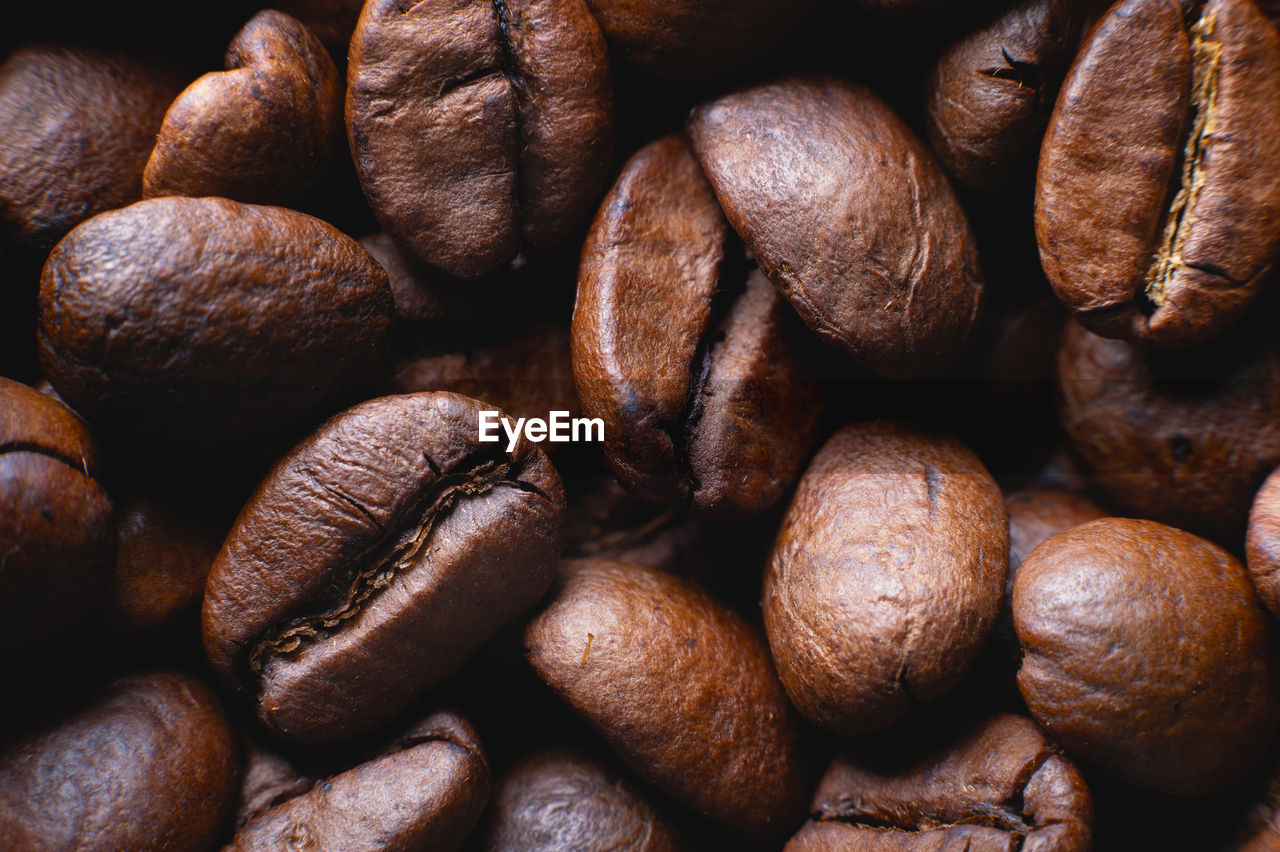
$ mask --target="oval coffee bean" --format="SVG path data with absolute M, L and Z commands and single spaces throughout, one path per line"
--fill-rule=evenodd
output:
M 945 51 L 930 73 L 926 97 L 926 126 L 929 139 L 943 167 L 960 185 L 979 190 L 1000 189 L 1023 177 L 1020 165 L 1031 165 L 1047 122 L 1052 100 L 1065 74 L 1080 35 L 1080 0 L 1028 0 L 1009 9 L 982 28 L 962 38 Z
M 1274 613 L 1280 614 L 1280 478 L 1274 470 L 1267 478 L 1255 496 L 1250 512 L 1246 538 L 1247 565 L 1262 602 Z
M 488 764 L 474 731 L 464 718 L 442 711 L 411 727 L 385 754 L 317 784 L 310 790 L 288 799 L 257 816 L 237 831 L 226 852 L 287 852 L 294 849 L 375 850 L 382 852 L 409 852 L 426 849 L 451 852 L 460 848 L 480 817 L 489 794 L 490 780 Z
M 334 63 L 319 40 L 296 19 L 272 9 L 257 13 L 231 42 L 226 55 L 226 71 L 204 75 L 188 87 L 169 108 L 144 173 L 143 194 L 147 198 L 171 195 L 224 197 L 246 202 L 269 204 L 299 199 L 335 160 L 344 147 L 343 84 Z
M 1241 316 L 1258 291 L 1280 248 L 1280 36 L 1251 0 L 1210 0 L 1187 14 L 1176 0 L 1125 0 L 1113 6 L 1088 39 L 1065 81 L 1041 149 L 1036 202 L 1036 227 L 1044 270 L 1059 297 L 1094 333 L 1164 346 L 1187 346 L 1208 341 Z
M 984 290 L 974 241 L 964 214 L 934 157 L 897 116 L 869 90 L 832 79 L 790 79 L 725 96 L 693 110 L 686 126 L 695 152 L 728 218 L 766 274 L 819 336 L 875 371 L 898 378 L 940 371 L 958 355 L 976 321 Z
M 258 816 L 270 809 L 308 791 L 314 786 L 316 779 L 307 774 L 290 759 L 276 750 L 273 743 L 264 742 L 255 731 L 247 735 L 242 747 L 243 755 L 241 780 L 233 811 L 233 822 L 237 830 Z
M 1084 496 L 1065 491 L 1042 489 L 1029 489 L 1008 494 L 1005 503 L 1009 518 L 1010 548 L 1010 592 L 1013 577 L 1021 564 L 1038 545 L 1052 536 L 1088 522 L 1110 516 L 1108 512 Z
M 219 676 L 256 699 L 259 718 L 281 737 L 303 743 L 333 742 L 384 724 L 456 668 L 500 628 L 536 602 L 549 586 L 559 554 L 564 500 L 559 477 L 542 451 L 522 438 L 510 454 L 504 444 L 478 442 L 480 402 L 447 392 L 377 398 L 337 415 L 277 463 L 240 514 L 209 574 L 203 613 L 205 650 Z
M 129 204 L 141 198 L 142 172 L 167 108 L 182 86 L 174 72 L 127 55 L 51 46 L 27 46 L 13 52 L 0 67 L 0 231 L 8 231 L 20 241 L 43 248 L 53 245 L 77 224 L 101 212 Z
M 571 237 L 603 188 L 612 152 L 613 110 L 607 51 L 599 28 L 583 0 L 466 0 L 448 3 L 407 3 L 402 0 L 371 0 L 365 6 L 351 42 L 346 114 L 351 147 L 364 193 L 382 225 L 422 262 L 454 277 L 477 277 L 509 265 L 524 251 L 554 249 Z
M 114 625 L 126 632 L 142 632 L 168 624 L 196 609 L 203 593 L 208 573 L 227 528 L 211 520 L 205 507 L 177 502 L 165 492 L 163 500 L 157 496 L 132 496 L 121 501 L 117 524 L 117 542 L 115 567 L 112 573 L 107 605 Z
M 648 73 L 673 80 L 713 76 L 745 66 L 763 56 L 786 36 L 788 32 L 816 3 L 810 0 L 587 0 L 607 39 L 633 65 Z
M 236 792 L 237 744 L 215 697 L 200 683 L 187 675 L 162 673 L 127 678 L 117 682 L 87 705 L 39 733 L 0 748 L 0 837 L 11 852 L 57 849 L 96 850 L 172 850 L 176 852 L 204 852 L 212 847 Z
M 841 734 L 854 735 L 885 727 L 903 715 L 915 702 L 932 700 L 954 686 L 974 661 L 996 619 L 1004 591 L 1009 545 L 1007 519 L 998 487 L 975 455 L 953 439 L 930 437 L 899 425 L 878 422 L 850 425 L 836 433 L 816 455 L 801 480 L 780 528 L 765 576 L 763 609 L 770 647 L 786 692 L 805 716 Z
M 1092 849 L 1093 800 L 1079 771 L 1031 720 L 1020 716 L 997 714 L 966 726 L 943 742 L 920 741 L 892 751 L 866 746 L 836 758 L 828 769 L 812 799 L 813 820 L 786 846 L 787 852 L 842 852 L 846 850 L 901 850 L 948 849 L 1056 852 L 1087 852 Z
M 1017 683 L 1032 715 L 1069 751 L 1110 771 L 1128 783 L 1178 795 L 1202 795 L 1219 789 L 1246 774 L 1265 751 L 1274 734 L 1277 714 L 1270 624 L 1245 570 L 1229 553 L 1201 538 L 1155 522 L 1112 518 L 1091 522 L 1048 539 L 1024 561 L 1015 579 L 1013 605 L 1016 632 L 1025 652 Z
M 383 358 L 393 305 L 385 273 L 357 243 L 319 220 L 281 208 L 245 205 L 223 199 L 173 197 L 146 201 L 101 215 L 76 228 L 55 248 L 43 270 L 40 289 L 39 338 L 41 364 L 60 395 L 92 422 L 134 438 L 184 446 L 228 445 L 316 416 L 344 394 L 372 380 Z
M 563 749 L 548 749 L 526 757 L 504 775 L 497 785 L 477 850 L 484 852 L 558 852 L 562 850 L 624 850 L 628 852 L 675 852 L 683 848 L 672 828 L 667 825 L 655 809 L 629 785 L 597 762 Z
M 762 643 L 742 619 L 690 583 L 647 567 L 597 560 L 565 562 L 547 607 L 531 621 L 524 635 L 530 661 L 539 676 L 598 731 L 637 774 L 680 802 L 754 842 L 782 839 L 801 820 L 807 784 L 800 754 L 799 730 Z
M 1237 335 L 1191 351 L 1152 351 L 1127 342 L 1100 337 L 1071 322 L 1064 330 L 1059 351 L 1057 381 L 1061 424 L 1096 481 L 1121 511 L 1195 531 L 1225 542 L 1238 541 L 1244 531 L 1251 500 L 1265 477 L 1280 461 L 1280 351 L 1268 338 L 1257 334 Z
M 0 378 L 0 623 L 0 648 L 11 648 L 56 636 L 100 604 L 111 568 L 115 545 L 111 500 L 97 480 L 97 454 L 86 426 L 71 410 L 53 398 L 12 380 Z
M 816 438 L 818 409 L 817 388 L 803 375 L 784 333 L 785 307 L 769 281 L 742 259 L 740 247 L 728 241 L 728 230 L 714 196 L 681 138 L 670 136 L 647 145 L 629 161 L 596 217 L 583 250 L 573 324 L 573 368 L 585 413 L 604 421 L 605 454 L 622 484 L 642 498 L 669 506 L 690 504 L 695 514 L 720 519 L 744 517 L 768 509 L 789 488 Z
M 391 384 L 396 392 L 447 391 L 473 397 L 509 413 L 513 417 L 546 418 L 551 411 L 568 411 L 571 418 L 581 416 L 572 373 L 569 329 L 559 324 L 538 324 L 492 345 L 408 359 L 398 366 Z M 560 445 L 548 442 L 543 449 L 552 452 Z

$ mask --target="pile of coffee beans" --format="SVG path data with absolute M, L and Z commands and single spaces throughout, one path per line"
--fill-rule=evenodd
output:
M 1280 66 L 1280 3 L 1263 0 L 325 0 L 234 0 L 181 10 L 157 0 L 71 1 L 7 9 L 0 44 L 0 850 L 269 850 L 495 852 L 946 850 L 1280 852 Z

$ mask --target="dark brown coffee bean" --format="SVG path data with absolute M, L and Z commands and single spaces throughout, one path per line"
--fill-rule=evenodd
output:
M 772 653 L 788 695 L 806 717 L 847 736 L 882 728 L 904 715 L 914 703 L 931 700 L 952 688 L 972 664 L 995 621 L 1003 595 L 1009 547 L 1007 519 L 998 487 L 976 456 L 955 440 L 927 436 L 903 426 L 880 422 L 850 425 L 836 433 L 818 453 L 801 479 L 778 534 L 764 582 L 764 618 Z
M 115 565 L 108 594 L 109 616 L 116 627 L 127 632 L 139 632 L 158 628 L 195 609 L 203 593 L 207 576 L 227 529 L 211 521 L 198 507 L 155 497 L 135 496 L 122 501 L 117 522 L 117 545 Z
M 260 741 L 251 735 L 244 743 L 240 786 L 233 810 L 233 822 L 237 830 L 268 810 L 307 792 L 314 786 L 316 779 L 305 773 L 287 757 L 277 752 L 271 744 Z
M 320 41 L 296 19 L 271 9 L 259 13 L 233 38 L 226 55 L 226 71 L 204 75 L 188 87 L 169 108 L 144 173 L 143 196 L 220 196 L 246 202 L 268 204 L 299 200 L 327 170 L 344 147 L 343 86 L 336 67 Z
M 44 248 L 52 246 L 77 224 L 101 212 L 132 203 L 141 197 L 142 172 L 167 108 L 181 86 L 175 73 L 130 56 L 51 46 L 33 46 L 15 51 L 0 67 L 0 230 L 8 231 L 20 241 Z
M 237 777 L 236 743 L 215 697 L 201 682 L 182 674 L 155 674 L 121 679 L 86 706 L 37 734 L 0 748 L 0 836 L 6 849 L 15 852 L 56 849 L 95 850 L 166 850 L 198 852 L 211 848 L 235 793 Z
M 1009 494 L 1005 500 L 1009 521 L 1010 547 L 1010 592 L 1013 577 L 1021 564 L 1036 547 L 1051 536 L 1088 522 L 1110 516 L 1108 512 L 1086 497 L 1071 492 L 1040 489 L 1030 489 Z
M 559 852 L 563 850 L 624 850 L 628 852 L 676 852 L 683 847 L 673 829 L 633 787 L 607 768 L 585 757 L 563 749 L 549 749 L 532 754 L 507 772 L 498 782 L 481 837 L 475 848 L 480 852 Z
M 1072 753 L 1098 764 L 1129 783 L 1179 795 L 1200 795 L 1219 789 L 1248 772 L 1273 738 L 1277 714 L 1270 624 L 1245 570 L 1228 552 L 1191 534 L 1155 522 L 1112 518 L 1091 522 L 1050 538 L 1025 559 L 1015 579 L 1013 605 L 1016 631 L 1025 653 L 1017 683 L 1033 716 Z
M 705 525 L 687 518 L 677 510 L 658 507 L 627 493 L 612 475 L 602 474 L 575 500 L 571 500 L 566 517 L 565 556 L 596 558 L 640 564 L 680 576 L 688 576 L 702 561 Z M 723 556 L 723 552 L 715 552 L 716 559 Z
M 142 439 L 187 445 L 226 445 L 316 416 L 343 394 L 372 380 L 383 359 L 392 306 L 385 273 L 356 242 L 319 220 L 281 208 L 249 206 L 218 198 L 191 199 L 174 197 L 147 201 L 99 216 L 77 228 L 55 248 L 43 272 L 40 294 L 40 357 L 47 376 L 62 397 L 95 424 Z
M 1126 342 L 1102 338 L 1071 322 L 1064 331 L 1058 359 L 1058 388 L 1061 424 L 1098 483 L 1121 511 L 1203 533 L 1224 542 L 1238 542 L 1245 528 L 1250 503 L 1262 481 L 1280 461 L 1280 350 L 1254 335 L 1217 342 L 1206 348 L 1177 352 L 1153 352 Z
M 427 271 L 386 233 L 377 233 L 361 238 L 360 243 L 387 273 L 395 305 L 396 318 L 408 322 L 420 322 L 445 319 L 450 312 L 450 301 L 445 291 L 444 279 Z
M 995 190 L 1028 176 L 1056 94 L 1080 36 L 1080 0 L 1025 0 L 949 47 L 931 71 L 926 96 L 927 135 L 944 168 L 960 185 L 979 190 Z
M 599 28 L 582 0 L 470 0 L 448 3 L 408 3 L 403 0 L 371 0 L 365 7 L 351 43 L 346 112 L 351 147 L 366 196 L 380 223 L 422 262 L 449 275 L 474 278 L 511 264 L 523 251 L 557 248 L 574 233 L 602 190 L 612 152 L 613 107 L 607 52 Z
M 227 850 L 233 852 L 306 849 L 411 852 L 428 849 L 449 852 L 459 849 L 481 816 L 489 793 L 490 777 L 486 759 L 473 729 L 462 717 L 442 711 L 413 726 L 385 754 L 334 777 L 317 783 L 313 788 L 267 810 L 239 830 Z
M 1246 538 L 1247 565 L 1262 602 L 1274 613 L 1280 614 L 1280 476 L 1274 470 L 1267 478 L 1255 496 L 1250 512 Z
M 94 445 L 85 424 L 62 403 L 20 383 L 0 377 L 0 585 L 0 648 L 10 648 L 55 636 L 100 605 L 115 549 L 111 501 L 96 479 L 98 465 Z
M 403 710 L 427 689 L 451 673 L 500 628 L 536 602 L 550 583 L 559 554 L 564 499 L 559 478 L 542 451 L 522 438 L 510 454 L 503 443 L 478 442 L 480 402 L 450 393 L 424 393 L 374 399 L 334 417 L 277 464 L 242 511 L 213 566 L 206 590 L 203 617 L 205 649 L 218 675 L 256 699 L 260 719 L 279 735 L 301 743 L 331 742 L 373 729 Z
M 818 390 L 804 377 L 784 333 L 785 307 L 768 280 L 742 260 L 740 247 L 728 243 L 728 230 L 714 196 L 683 141 L 672 135 L 646 146 L 630 160 L 596 216 L 583 251 L 573 323 L 573 368 L 585 414 L 604 420 L 605 454 L 622 484 L 642 498 L 668 506 L 690 504 L 695 514 L 720 519 L 749 516 L 772 506 L 793 482 L 817 435 Z
M 927 148 L 893 112 L 866 89 L 831 79 L 791 79 L 729 95 L 694 109 L 687 125 L 693 148 L 729 220 L 769 278 L 819 336 L 872 369 L 889 376 L 914 376 L 938 371 L 952 361 L 963 346 L 978 315 L 983 289 L 976 249 L 965 217 L 944 175 Z
M 530 327 L 521 334 L 491 346 L 404 361 L 396 369 L 391 388 L 400 393 L 440 390 L 470 396 L 509 413 L 513 417 L 547 417 L 550 411 L 565 411 L 573 418 L 581 414 L 575 389 L 571 362 L 569 329 L 560 325 L 543 324 Z M 547 443 L 544 448 L 551 452 L 559 445 Z
M 868 744 L 835 760 L 824 775 L 811 804 L 813 819 L 786 847 L 787 852 L 840 852 L 844 850 L 959 850 L 1012 852 L 1022 849 L 1043 852 L 1088 852 L 1092 847 L 1093 802 L 1082 775 L 1034 723 L 1022 716 L 998 714 L 968 725 L 942 743 L 916 743 L 891 751 Z
M 781 41 L 792 27 L 816 4 L 813 0 L 638 0 L 586 0 L 609 41 L 633 65 L 650 74 L 673 80 L 683 80 L 720 74 L 742 67 L 760 58 Z
M 1036 226 L 1044 269 L 1055 291 L 1082 323 L 1098 334 L 1167 346 L 1187 346 L 1209 340 L 1241 316 L 1256 295 L 1280 248 L 1280 37 L 1251 0 L 1210 0 L 1186 14 L 1176 0 L 1126 0 L 1115 5 L 1091 34 L 1065 81 L 1042 146 L 1037 189 Z
M 363 5 L 363 0 L 276 0 L 275 7 L 297 18 L 323 42 L 334 50 L 336 55 L 345 56 L 350 40 Z
M 692 809 L 755 842 L 777 841 L 793 831 L 801 816 L 807 787 L 801 760 L 798 728 L 762 642 L 743 620 L 690 583 L 647 567 L 597 560 L 565 562 L 547 608 L 532 620 L 524 635 L 531 663 L 542 679 L 599 732 L 638 775 Z

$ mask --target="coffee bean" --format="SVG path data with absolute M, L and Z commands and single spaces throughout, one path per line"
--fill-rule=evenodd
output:
M 39 329 L 41 363 L 58 393 L 93 423 L 134 439 L 186 446 L 225 446 L 310 419 L 375 375 L 383 358 L 392 305 L 385 274 L 358 244 L 319 220 L 283 208 L 257 207 L 215 198 L 191 199 L 174 197 L 146 201 L 96 217 L 75 229 L 53 250 L 41 279 Z
M 675 852 L 684 848 L 674 830 L 633 786 L 595 761 L 563 749 L 548 749 L 529 756 L 506 773 L 498 782 L 477 849 L 486 852 L 556 852 L 568 849 L 613 849 L 631 852 Z
M 1049 538 L 1023 562 L 1015 580 L 1013 604 L 1016 631 L 1025 652 L 1017 683 L 1034 718 L 1072 753 L 1100 765 L 1128 783 L 1184 796 L 1210 793 L 1243 776 L 1256 763 L 1273 737 L 1277 715 L 1270 624 L 1245 570 L 1230 554 L 1204 539 L 1155 522 L 1112 518 L 1094 521 Z
M 383 755 L 327 780 L 265 811 L 240 829 L 226 849 L 232 852 L 304 848 L 353 850 L 374 849 L 401 852 L 424 849 L 452 852 L 459 849 L 482 813 L 490 786 L 489 769 L 475 732 L 463 718 L 448 712 L 438 712 L 410 728 Z
M 470 278 L 493 272 L 515 261 L 523 252 L 548 250 L 563 244 L 581 223 L 603 187 L 612 150 L 613 106 L 607 54 L 598 26 L 582 0 L 472 0 L 446 4 L 375 0 L 366 4 L 351 44 L 346 114 L 351 146 L 363 189 L 378 220 L 422 262 L 449 275 Z
M 172 195 L 225 197 L 245 202 L 269 204 L 300 200 L 333 164 L 345 144 L 342 117 L 342 86 L 338 71 L 320 41 L 295 18 L 267 9 L 251 19 L 232 41 L 227 52 L 226 71 L 206 74 L 186 89 L 169 108 L 143 175 L 143 196 L 149 198 Z
M 82 707 L 39 732 L 0 748 L 0 834 L 8 850 L 84 849 L 89 850 L 205 850 L 211 847 L 236 790 L 237 760 L 235 740 L 215 697 L 197 680 L 182 674 L 161 673 L 122 678 Z
M 1080 34 L 1079 0 L 1031 0 L 1017 4 L 947 49 L 930 73 L 925 103 L 928 137 L 943 167 L 958 183 L 976 190 L 996 190 L 1017 182 L 1024 166 L 1031 166 L 1056 96 Z
M 169 624 L 198 608 L 209 570 L 221 544 L 225 528 L 205 516 L 203 507 L 158 500 L 154 497 L 133 496 L 121 502 L 117 524 L 117 543 L 115 565 L 108 594 L 109 617 L 117 628 L 127 632 L 142 632 Z
M 546 608 L 532 620 L 524 635 L 530 662 L 541 678 L 597 730 L 640 777 L 744 838 L 757 842 L 781 839 L 793 831 L 802 814 L 806 783 L 797 726 L 764 647 L 757 635 L 737 616 L 690 583 L 646 567 L 597 560 L 565 562 Z
M 802 478 L 779 531 L 765 577 L 763 607 L 771 650 L 789 697 L 806 717 L 845 736 L 881 729 L 903 716 L 914 703 L 932 700 L 953 687 L 974 661 L 995 620 L 1003 594 L 1009 547 L 1007 519 L 998 487 L 974 454 L 954 440 L 929 436 L 900 425 L 879 422 L 849 425 L 835 434 L 817 454 Z
M 424 393 L 375 399 L 334 417 L 275 465 L 242 512 L 213 565 L 206 588 L 203 619 L 205 649 L 218 675 L 255 700 L 259 718 L 281 737 L 303 743 L 331 742 L 369 731 L 386 722 L 456 668 L 501 627 L 535 603 L 549 585 L 559 553 L 564 500 L 559 478 L 541 450 L 522 439 L 510 454 L 502 443 L 478 443 L 479 401 L 448 393 Z
M 1005 500 L 1009 521 L 1010 551 L 1010 593 L 1012 589 L 1012 579 L 1021 564 L 1036 547 L 1051 536 L 1091 521 L 1110 516 L 1108 512 L 1086 497 L 1071 492 L 1042 489 L 1030 489 L 1009 494 Z
M 687 127 L 692 146 L 729 220 L 764 271 L 815 333 L 841 351 L 884 375 L 906 377 L 936 372 L 953 360 L 962 348 L 977 317 L 984 290 L 975 246 L 965 216 L 936 161 L 905 124 L 869 90 L 829 78 L 786 80 L 741 91 L 700 106 L 691 113 Z
M 870 742 L 832 762 L 815 792 L 811 809 L 814 818 L 786 846 L 787 852 L 820 852 L 855 849 L 896 850 L 939 849 L 1000 850 L 1034 849 L 1046 852 L 1086 852 L 1092 848 L 1093 807 L 1089 791 L 1078 769 L 1034 723 L 1022 716 L 998 714 L 963 726 L 940 744 L 928 739 L 889 750 Z
M 115 553 L 111 500 L 96 478 L 98 471 L 97 451 L 85 424 L 62 403 L 20 383 L 0 378 L 0 617 L 0 648 L 10 648 L 54 637 L 84 617 L 100 603 Z
M 548 417 L 549 412 L 560 410 L 575 418 L 581 414 L 573 381 L 568 328 L 558 325 L 536 325 L 521 334 L 496 344 L 467 351 L 412 358 L 398 365 L 392 383 L 394 392 L 447 391 L 473 397 L 509 413 L 513 417 Z M 552 452 L 560 445 L 547 442 L 542 447 Z
M 605 452 L 620 481 L 642 498 L 670 506 L 690 504 L 696 514 L 723 519 L 756 514 L 776 502 L 793 481 L 817 434 L 817 391 L 803 375 L 786 335 L 784 306 L 771 285 L 741 257 L 741 248 L 732 243 L 715 198 L 682 140 L 668 136 L 642 149 L 631 159 L 597 215 L 583 252 L 573 324 L 573 368 L 585 413 L 604 420 Z
M 1280 478 L 1274 470 L 1267 478 L 1255 496 L 1250 512 L 1246 538 L 1247 565 L 1263 603 L 1274 613 L 1280 613 L 1280 527 Z
M 79 223 L 103 211 L 127 205 L 141 198 L 142 172 L 169 103 L 180 88 L 177 75 L 168 68 L 126 54 L 52 46 L 30 46 L 12 53 L 0 67 L 0 230 L 7 231 L 19 241 L 47 249 Z
M 1251 500 L 1264 478 L 1280 461 L 1280 355 L 1270 341 L 1251 335 L 1234 336 L 1209 346 L 1182 352 L 1148 351 L 1127 342 L 1099 337 L 1072 322 L 1064 331 L 1058 358 L 1058 392 L 1061 424 L 1095 480 L 1121 512 L 1183 527 L 1225 542 L 1238 541 L 1244 530 Z
M 1163 346 L 1194 346 L 1218 335 L 1245 312 L 1280 250 L 1280 37 L 1251 0 L 1211 0 L 1186 12 L 1176 0 L 1125 0 L 1113 6 L 1088 39 L 1065 81 L 1042 146 L 1037 185 L 1036 226 L 1044 269 L 1057 294 L 1083 324 L 1098 334 Z
M 817 4 L 812 0 L 626 0 L 587 0 L 607 39 L 629 62 L 647 73 L 675 81 L 714 76 L 749 64 L 778 44 L 799 19 Z

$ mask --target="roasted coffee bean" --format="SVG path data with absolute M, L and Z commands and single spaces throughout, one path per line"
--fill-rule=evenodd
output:
M 287 757 L 279 753 L 268 743 L 260 741 L 256 736 L 250 736 L 244 744 L 240 786 L 233 810 L 233 822 L 237 830 L 268 810 L 309 791 L 317 780 L 303 771 Z
M 565 556 L 588 557 L 640 564 L 681 576 L 688 576 L 700 564 L 707 526 L 689 519 L 676 509 L 664 509 L 630 495 L 611 475 L 603 474 L 593 481 L 578 498 L 570 501 L 566 517 Z M 715 559 L 725 555 L 712 546 Z
M 428 849 L 449 852 L 459 849 L 481 816 L 489 793 L 490 777 L 486 759 L 474 731 L 466 721 L 455 714 L 440 711 L 410 728 L 385 754 L 317 784 L 313 788 L 267 810 L 243 826 L 226 849 L 230 852 L 307 849 L 397 852 Z
M 395 392 L 448 391 L 472 397 L 508 412 L 513 417 L 538 417 L 546 419 L 551 411 L 566 411 L 572 418 L 580 415 L 571 364 L 569 331 L 565 326 L 545 324 L 530 327 L 522 333 L 491 346 L 405 360 L 396 369 L 392 387 Z M 543 448 L 552 451 L 559 445 L 548 443 Z
M 1088 852 L 1092 847 L 1093 804 L 1087 787 L 1077 768 L 1028 718 L 999 713 L 963 727 L 945 743 L 912 744 L 892 750 L 867 746 L 837 758 L 824 775 L 811 804 L 813 819 L 786 847 L 787 852 L 841 852 L 845 850 L 960 850 L 1007 852 L 1023 849 L 1045 852 Z
M 358 174 L 371 207 L 384 227 L 425 264 L 453 276 L 473 278 L 505 267 L 524 252 L 550 250 L 564 243 L 580 225 L 603 188 L 612 151 L 613 105 L 607 53 L 599 28 L 583 0 L 469 0 L 447 3 L 409 3 L 402 0 L 371 0 L 365 6 L 350 47 L 346 118 Z
M 0 837 L 11 852 L 57 849 L 94 850 L 166 850 L 200 852 L 210 849 L 235 794 L 238 769 L 235 740 L 216 699 L 205 686 L 187 675 L 164 673 L 122 678 L 77 711 L 52 723 L 44 730 L 0 748 Z
M 948 48 L 931 71 L 926 96 L 927 135 L 943 167 L 960 185 L 979 190 L 1001 189 L 1029 175 L 1056 95 L 1080 35 L 1080 0 L 1026 0 L 1007 10 L 985 26 L 969 34 Z
M 742 517 L 761 512 L 777 501 L 794 480 L 817 435 L 817 389 L 804 376 L 785 334 L 786 308 L 766 278 L 742 260 L 740 247 L 730 243 L 727 226 L 711 191 L 683 141 L 671 135 L 646 146 L 630 160 L 597 215 L 583 251 L 573 323 L 573 369 L 585 413 L 604 421 L 605 454 L 622 484 L 642 498 L 668 506 L 690 505 L 696 514 L 719 519 Z
M 1010 555 L 1010 593 L 1012 588 L 1012 579 L 1021 564 L 1038 545 L 1052 536 L 1088 522 L 1110 516 L 1108 512 L 1085 496 L 1065 491 L 1041 489 L 1030 489 L 1009 494 L 1004 501 L 1009 519 Z
M 441 276 L 430 274 L 388 234 L 380 232 L 360 239 L 360 243 L 387 273 L 395 305 L 396 318 L 403 322 L 419 322 L 445 319 L 450 312 L 449 299 Z
M 219 676 L 256 700 L 259 718 L 283 738 L 306 743 L 332 742 L 368 731 L 389 720 L 456 668 L 503 625 L 534 604 L 548 587 L 558 558 L 564 500 L 559 477 L 541 450 L 524 439 L 508 454 L 503 443 L 478 442 L 479 401 L 449 393 L 423 393 L 374 399 L 334 417 L 276 464 L 242 511 L 215 562 L 207 583 L 203 616 L 205 650 Z
M 114 555 L 113 503 L 97 480 L 98 456 L 86 425 L 61 402 L 19 383 L 0 377 L 0 556 L 0 648 L 9 648 L 56 636 L 100 604 Z
M 676 852 L 683 847 L 675 831 L 631 784 L 595 761 L 565 749 L 548 749 L 534 754 L 521 761 L 498 781 L 476 852 L 560 852 L 564 850 L 625 850 L 629 852 Z
M 633 65 L 648 73 L 672 80 L 707 77 L 742 67 L 760 58 L 781 41 L 795 23 L 817 3 L 813 0 L 637 0 L 587 0 L 609 42 Z
M 1061 423 L 1092 476 L 1119 510 L 1205 534 L 1225 543 L 1238 542 L 1243 534 L 1251 500 L 1265 477 L 1280 461 L 1280 351 L 1263 336 L 1271 333 L 1264 329 L 1184 352 L 1158 352 L 1092 334 L 1073 322 L 1064 331 L 1058 358 L 1058 391 Z
M 1043 266 L 1056 293 L 1084 325 L 1099 334 L 1163 346 L 1190 346 L 1213 338 L 1241 316 L 1260 288 L 1280 248 L 1280 36 L 1251 0 L 1212 0 L 1204 4 L 1157 0 L 1125 0 L 1113 6 L 1088 39 L 1065 82 L 1043 142 L 1037 183 L 1036 224 Z
M 817 454 L 802 478 L 779 531 L 765 577 L 763 599 L 765 625 L 778 673 L 792 701 L 805 716 L 839 733 L 853 735 L 885 727 L 906 713 L 914 703 L 933 699 L 952 688 L 972 664 L 995 621 L 1003 595 L 1009 547 L 1007 519 L 998 487 L 975 455 L 953 439 L 928 436 L 901 425 L 879 422 L 849 425 L 835 434 Z
M 640 565 L 581 559 L 563 564 L 548 606 L 532 620 L 524 636 L 531 664 L 543 680 L 598 731 L 637 774 L 688 807 L 735 831 L 743 839 L 762 843 L 786 837 L 800 821 L 807 788 L 798 729 L 763 643 L 742 619 L 689 582 Z
M 1262 602 L 1274 613 L 1280 614 L 1280 476 L 1274 470 L 1267 478 L 1255 496 L 1250 513 L 1246 538 L 1247 565 Z
M 185 90 L 169 108 L 143 175 L 143 195 L 147 198 L 172 195 L 225 197 L 245 202 L 269 204 L 300 200 L 329 169 L 345 145 L 341 77 L 321 42 L 296 19 L 271 9 L 259 13 L 233 38 L 226 55 L 226 71 L 204 75 Z
M 1246 773 L 1264 753 L 1274 734 L 1277 713 L 1270 624 L 1245 570 L 1230 554 L 1204 539 L 1155 522 L 1112 518 L 1094 521 L 1049 538 L 1023 562 L 1015 580 L 1013 600 L 1015 627 L 1025 653 L 1017 683 L 1033 716 L 1071 753 L 1100 765 L 1128 783 L 1180 795 L 1199 795 L 1217 790 Z
M 109 617 L 116 627 L 127 632 L 138 632 L 158 628 L 195 609 L 203 594 L 206 579 L 226 530 L 205 516 L 202 507 L 145 496 L 133 496 L 121 502 L 117 523 L 117 543 L 115 564 L 108 593 Z
M 225 446 L 315 417 L 346 393 L 374 379 L 384 357 L 392 304 L 385 273 L 357 243 L 321 221 L 283 208 L 249 206 L 218 198 L 171 198 L 146 201 L 96 217 L 75 229 L 54 250 L 43 272 L 40 291 L 39 339 L 41 363 L 57 392 L 92 422 L 132 438 L 188 446 Z
M 687 125 L 693 148 L 728 218 L 761 267 L 815 333 L 840 350 L 883 375 L 903 377 L 935 373 L 952 361 L 962 348 L 977 317 L 984 289 L 975 245 L 965 217 L 943 173 L 922 141 L 869 90 L 832 79 L 790 79 L 728 95 L 694 109 Z
M 350 40 L 363 5 L 363 0 L 277 0 L 275 7 L 295 17 L 339 55 L 345 57 Z
M 53 46 L 29 46 L 14 52 L 0 67 L 0 228 L 22 242 L 47 249 L 81 222 L 101 212 L 132 203 L 141 197 L 142 173 L 166 110 L 181 85 L 173 71 L 127 55 Z

